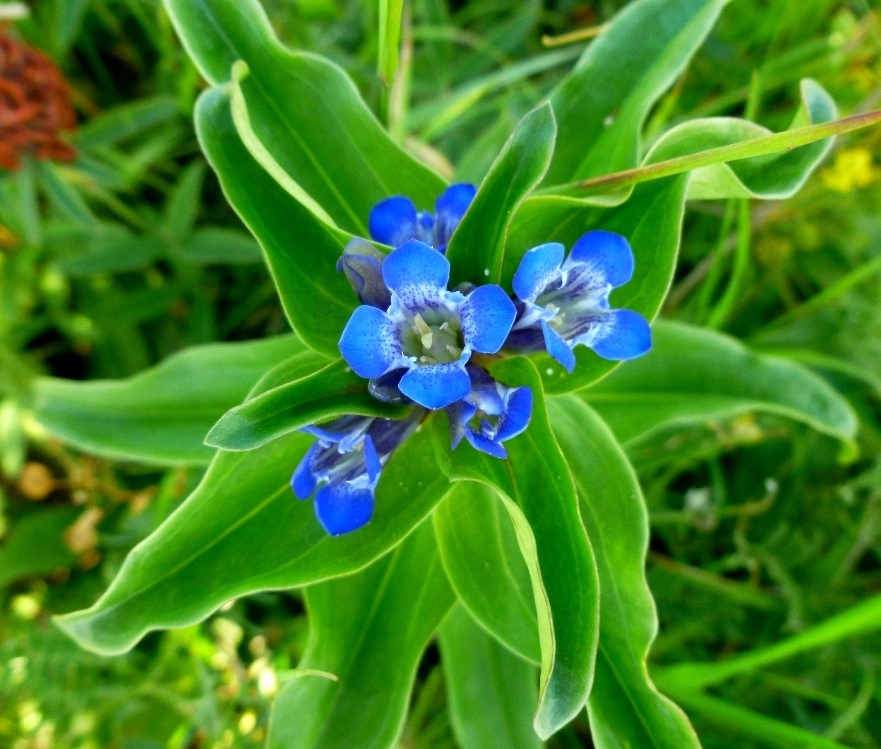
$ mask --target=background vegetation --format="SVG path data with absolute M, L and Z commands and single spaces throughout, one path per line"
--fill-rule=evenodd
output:
M 126 553 L 160 523 L 200 478 L 196 469 L 156 470 L 72 453 L 40 431 L 18 396 L 37 372 L 76 379 L 125 377 L 190 344 L 282 333 L 287 326 L 255 244 L 236 220 L 198 149 L 190 117 L 201 83 L 156 0 L 40 0 L 10 31 L 49 53 L 69 80 L 80 127 L 72 137 L 79 156 L 71 163 L 35 162 L 0 178 L 0 746 L 146 749 L 261 746 L 272 696 L 299 661 L 307 626 L 297 592 L 265 594 L 230 603 L 200 626 L 148 636 L 127 656 L 106 659 L 83 652 L 50 624 L 51 615 L 88 606 L 112 578 Z M 881 607 L 871 598 L 881 592 L 881 187 L 881 128 L 840 139 L 828 161 L 796 198 L 778 202 L 692 204 L 686 220 L 679 274 L 663 316 L 725 330 L 761 350 L 786 353 L 815 369 L 846 395 L 861 418 L 860 443 L 845 455 L 835 441 L 784 419 L 746 415 L 708 426 L 659 432 L 629 449 L 648 501 L 653 526 L 648 572 L 662 627 L 653 651 L 653 675 L 687 710 L 707 748 L 766 746 L 769 717 L 852 747 L 881 747 Z M 584 48 L 585 40 L 564 43 L 559 34 L 602 25 L 624 2 L 444 2 L 412 0 L 404 33 L 405 95 L 389 97 L 376 74 L 378 19 L 374 2 L 268 0 L 265 4 L 280 35 L 288 44 L 326 54 L 344 67 L 395 135 L 446 175 L 478 180 L 518 119 L 538 102 Z M 866 0 L 739 0 L 731 5 L 687 72 L 653 112 L 649 134 L 696 115 L 746 114 L 774 130 L 784 129 L 797 100 L 799 78 L 816 77 L 848 114 L 881 107 L 881 18 Z M 455 746 L 435 648 L 423 661 L 403 745 L 430 749 Z M 591 746 L 586 721 L 577 721 L 548 742 L 553 748 Z M 685 668 L 749 650 L 733 669 Z

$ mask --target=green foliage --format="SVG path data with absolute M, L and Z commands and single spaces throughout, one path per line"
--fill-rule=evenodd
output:
M 70 79 L 81 120 L 72 164 L 34 161 L 0 178 L 0 574 L 3 591 L 0 742 L 15 746 L 482 747 L 877 747 L 878 507 L 879 397 L 877 133 L 852 133 L 876 121 L 878 12 L 816 0 L 794 3 L 651 0 L 595 5 L 279 2 L 94 0 L 44 1 L 15 30 L 54 55 Z M 372 205 L 391 195 L 407 195 L 426 211 L 453 177 L 479 183 L 478 195 L 448 246 L 454 281 L 509 283 L 526 249 L 600 228 L 622 233 L 635 250 L 636 274 L 610 301 L 655 320 L 651 354 L 618 366 L 579 346 L 572 376 L 547 356 L 476 359 L 507 386 L 529 385 L 536 399 L 532 423 L 499 461 L 463 445 L 451 452 L 445 417 L 432 413 L 382 469 L 372 521 L 356 533 L 328 537 L 310 505 L 291 496 L 291 473 L 312 440 L 295 430 L 346 413 L 393 416 L 339 360 L 338 337 L 358 302 L 336 265 L 344 244 L 365 230 Z M 561 34 L 594 25 L 588 36 L 546 52 L 538 33 Z

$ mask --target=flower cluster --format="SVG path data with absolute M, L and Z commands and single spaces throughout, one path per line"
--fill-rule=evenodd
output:
M 365 240 L 355 239 L 345 247 L 337 269 L 345 273 L 361 303 L 344 329 L 339 345 L 342 356 L 356 374 L 368 380 L 369 393 L 389 403 L 413 405 L 409 415 L 400 421 L 352 416 L 306 430 L 319 438 L 293 475 L 293 489 L 302 500 L 316 491 L 316 513 L 330 534 L 349 532 L 371 519 L 374 492 L 382 465 L 429 411 L 446 410 L 453 450 L 465 439 L 476 450 L 500 459 L 508 457 L 504 442 L 525 431 L 531 419 L 533 395 L 529 387 L 510 388 L 494 380 L 482 365 L 488 355 L 545 351 L 571 373 L 576 363 L 574 348 L 582 344 L 606 359 L 627 360 L 649 351 L 651 340 L 648 322 L 635 311 L 610 308 L 609 292 L 630 280 L 634 269 L 634 257 L 625 237 L 608 231 L 590 231 L 578 239 L 567 257 L 561 243 L 547 243 L 526 252 L 513 279 L 514 298 L 497 284 L 462 284 L 449 290 L 450 264 L 444 254 L 448 241 L 476 193 L 472 185 L 452 185 L 437 199 L 435 215 L 419 211 L 406 197 L 392 197 L 375 206 L 369 221 L 371 238 L 395 248 L 387 255 Z
M 46 55 L 10 36 L 4 27 L 0 24 L 0 167 L 11 171 L 20 167 L 22 156 L 29 153 L 40 159 L 71 161 L 76 155 L 74 149 L 60 137 L 60 132 L 74 130 L 76 121 L 67 85 L 60 71 Z

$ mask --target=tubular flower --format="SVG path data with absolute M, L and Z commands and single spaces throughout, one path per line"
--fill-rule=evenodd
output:
M 329 534 L 338 535 L 358 529 L 371 520 L 374 504 L 374 494 L 382 468 L 396 448 L 416 429 L 423 411 L 415 408 L 405 419 L 397 420 L 356 416 L 344 416 L 322 426 L 309 426 L 301 430 L 318 438 L 302 459 L 293 474 L 291 482 L 294 493 L 301 501 L 315 494 L 315 510 L 320 523 Z
M 471 390 L 465 398 L 452 404 L 446 408 L 449 423 L 452 449 L 456 449 L 464 437 L 476 449 L 497 458 L 507 459 L 507 451 L 501 443 L 518 435 L 526 429 L 531 419 L 533 400 L 532 390 L 527 387 L 509 388 L 497 382 L 480 367 L 469 364 L 467 370 L 471 380 Z
M 390 306 L 384 311 L 379 307 L 364 305 L 357 308 L 344 329 L 339 345 L 342 356 L 359 376 L 388 384 L 400 375 L 397 387 L 403 396 L 428 409 L 439 409 L 467 396 L 471 389 L 471 381 L 465 367 L 473 352 L 492 354 L 498 352 L 507 337 L 516 316 L 516 308 L 502 288 L 496 285 L 481 285 L 466 295 L 458 291 L 447 291 L 451 264 L 444 256 L 421 241 L 411 239 L 388 255 L 382 265 L 382 278 L 390 293 Z
M 74 130 L 76 123 L 75 114 L 70 104 L 67 84 L 55 64 L 43 53 L 9 36 L 4 28 L 0 25 L 0 167 L 13 171 L 20 166 L 22 156 L 31 152 L 36 158 L 70 161 L 75 158 L 75 150 L 60 138 L 60 132 Z
M 634 257 L 627 240 L 621 235 L 606 231 L 591 231 L 581 236 L 575 243 L 568 257 L 564 260 L 564 246 L 558 243 L 546 243 L 526 252 L 513 278 L 513 288 L 519 301 L 519 314 L 505 347 L 525 352 L 545 350 L 571 373 L 575 366 L 574 347 L 580 344 L 590 347 L 601 357 L 614 360 L 626 360 L 642 355 L 651 349 L 651 332 L 647 321 L 639 313 L 624 309 L 610 309 L 608 297 L 611 290 L 628 282 L 633 275 Z
M 461 183 L 450 186 L 437 198 L 434 214 L 417 210 L 414 204 L 408 197 L 396 196 L 385 199 L 376 205 L 371 212 L 369 219 L 369 230 L 371 238 L 377 241 L 396 248 L 411 239 L 416 239 L 433 247 L 443 253 L 456 227 L 466 212 L 476 193 L 476 188 L 473 184 Z

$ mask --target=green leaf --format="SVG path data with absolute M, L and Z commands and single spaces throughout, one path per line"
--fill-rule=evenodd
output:
M 202 444 L 206 434 L 225 411 L 241 402 L 261 376 L 277 363 L 303 347 L 293 336 L 288 335 L 255 342 L 214 344 L 190 348 L 131 378 L 116 381 L 104 380 L 81 382 L 42 377 L 35 382 L 32 406 L 35 417 L 42 427 L 63 441 L 87 452 L 118 459 L 129 459 L 162 464 L 208 463 L 215 451 Z
M 73 565 L 78 557 L 63 543 L 63 533 L 76 519 L 82 510 L 72 506 L 63 506 L 40 509 L 16 520 L 0 548 L 0 590 L 21 578 L 52 573 L 59 569 Z
M 591 688 L 597 642 L 598 596 L 596 565 L 588 538 L 579 518 L 576 495 L 567 464 L 551 432 L 543 402 L 540 379 L 527 358 L 501 360 L 493 368 L 493 376 L 511 386 L 530 386 L 535 399 L 531 425 L 522 435 L 506 443 L 510 459 L 502 461 L 464 446 L 454 453 L 449 453 L 447 434 L 438 434 L 437 441 L 442 466 L 453 480 L 476 481 L 490 486 L 504 502 L 513 520 L 520 548 L 529 570 L 538 618 L 541 659 L 541 698 L 533 726 L 540 737 L 546 738 L 566 724 L 582 709 Z
M 658 692 L 648 677 L 645 658 L 657 631 L 657 615 L 644 573 L 644 563 L 648 545 L 648 518 L 637 479 L 624 454 L 607 427 L 590 408 L 573 396 L 550 399 L 548 406 L 555 433 L 575 478 L 582 518 L 595 549 L 600 581 L 600 634 L 595 679 L 588 706 L 592 737 L 598 749 L 624 749 L 631 747 L 662 749 L 685 749 L 701 745 L 683 712 Z
M 456 737 L 462 749 L 540 749 L 544 744 L 534 733 L 531 726 L 531 716 L 538 699 L 536 669 L 510 652 L 479 628 L 461 606 L 453 608 L 440 631 L 439 640 L 452 721 Z
M 627 202 L 614 208 L 600 208 L 569 205 L 538 197 L 528 198 L 518 213 L 510 233 L 506 252 L 503 279 L 508 280 L 512 277 L 523 254 L 529 249 L 545 242 L 558 241 L 570 248 L 576 239 L 588 230 L 605 229 L 623 234 L 631 244 L 636 259 L 633 280 L 611 292 L 611 307 L 633 309 L 651 321 L 659 311 L 667 294 L 674 275 L 680 242 L 685 201 L 686 177 L 678 176 L 639 186 Z M 546 390 L 551 393 L 564 393 L 584 387 L 610 372 L 618 363 L 602 359 L 586 347 L 580 346 L 575 349 L 577 365 L 571 376 L 554 360 L 543 354 L 534 358 Z
M 510 516 L 492 490 L 486 485 L 470 481 L 458 482 L 438 506 L 433 517 L 438 544 L 448 577 L 462 603 L 477 622 L 522 658 L 539 663 L 541 658 L 536 609 L 528 569 L 522 555 Z
M 343 329 L 358 301 L 343 274 L 336 273 L 336 264 L 351 236 L 326 225 L 284 191 L 251 156 L 243 144 L 233 124 L 228 93 L 216 87 L 204 93 L 196 104 L 196 128 L 203 150 L 219 177 L 226 198 L 261 244 L 287 315 L 292 326 L 307 345 L 334 358 L 339 355 L 338 342 Z
M 395 452 L 384 469 L 377 490 L 374 516 L 368 525 L 358 531 L 338 537 L 329 536 L 317 521 L 311 501 L 296 501 L 289 484 L 295 467 L 313 439 L 296 432 L 255 450 L 241 453 L 218 452 L 198 488 L 157 530 L 130 553 L 109 589 L 91 608 L 60 617 L 55 621 L 80 645 L 95 652 L 113 654 L 127 651 L 149 630 L 179 627 L 199 621 L 230 599 L 263 590 L 296 587 L 355 572 L 395 547 L 426 517 L 447 490 L 449 484 L 438 468 L 428 431 L 418 431 Z
M 390 138 L 363 101 L 353 83 L 339 67 L 322 57 L 286 50 L 276 38 L 260 4 L 254 0 L 164 0 L 177 31 L 194 62 L 213 85 L 229 81 L 233 64 L 241 59 L 251 73 L 240 84 L 253 134 L 263 147 L 259 152 L 251 151 L 255 159 L 272 172 L 273 164 L 263 162 L 266 155 L 341 229 L 364 235 L 370 210 L 378 201 L 395 194 L 407 194 L 420 206 L 430 206 L 445 186 L 442 179 L 410 156 Z
M 191 233 L 200 207 L 200 200 L 204 182 L 205 170 L 205 164 L 201 161 L 195 161 L 182 171 L 180 177 L 171 192 L 165 204 L 163 213 L 162 230 L 168 237 L 179 241 Z
M 558 123 L 558 143 L 545 185 L 556 185 L 637 166 L 640 153 L 640 131 L 651 107 L 681 73 L 710 31 L 727 0 L 638 0 L 631 3 L 613 19 L 609 28 L 589 46 L 571 74 L 550 95 Z
M 237 406 L 225 413 L 204 439 L 207 445 L 230 451 L 250 450 L 305 426 L 348 414 L 393 418 L 404 415 L 410 408 L 403 406 L 395 407 L 378 400 L 368 393 L 364 379 L 355 374 L 344 361 L 338 360 L 306 376 L 276 387 Z
M 653 329 L 653 348 L 650 353 L 626 364 L 579 395 L 599 413 L 622 443 L 630 443 L 647 437 L 656 431 L 674 425 L 698 424 L 751 412 L 773 413 L 802 422 L 821 432 L 846 442 L 853 442 L 858 426 L 857 418 L 847 401 L 820 377 L 802 365 L 779 357 L 753 353 L 737 340 L 724 334 L 680 323 L 658 320 Z
M 443 571 L 428 521 L 424 523 L 392 552 L 359 573 L 308 587 L 305 594 L 310 626 L 309 640 L 297 670 L 326 672 L 336 679 L 306 674 L 287 682 L 273 704 L 267 747 L 271 749 L 385 749 L 396 745 L 402 729 L 419 661 L 428 641 L 455 600 Z
M 79 149 L 90 149 L 95 147 L 112 145 L 145 132 L 156 125 L 167 123 L 178 116 L 179 110 L 177 103 L 172 96 L 157 96 L 121 105 L 107 110 L 89 120 L 79 128 L 73 136 L 73 142 Z
M 749 198 L 783 199 L 797 192 L 831 147 L 833 136 L 881 123 L 881 110 L 836 120 L 836 108 L 833 100 L 819 84 L 807 79 L 802 82 L 803 105 L 796 114 L 791 130 L 775 134 L 754 123 L 734 118 L 713 118 L 689 121 L 671 130 L 660 139 L 639 167 L 555 187 L 539 192 L 540 196 L 597 205 L 616 205 L 627 198 L 633 185 L 678 174 L 690 173 L 689 199 Z
M 379 3 L 378 74 L 387 86 L 391 85 L 398 67 L 399 59 L 399 50 L 403 13 L 403 0 L 380 0 Z
M 142 270 L 164 254 L 167 246 L 162 239 L 152 236 L 133 236 L 129 234 L 112 232 L 106 237 L 95 238 L 91 247 L 88 251 L 66 257 L 58 262 L 58 268 L 66 274 L 74 277 Z
M 187 262 L 195 265 L 259 263 L 262 259 L 260 247 L 254 239 L 246 233 L 238 230 L 219 227 L 207 227 L 196 231 L 183 243 L 179 250 L 180 257 Z
M 494 162 L 480 186 L 472 203 L 451 239 L 446 253 L 451 265 L 452 283 L 485 281 L 496 284 L 500 281 L 505 244 L 510 224 L 521 203 L 542 179 L 553 153 L 556 126 L 550 105 L 546 103 L 527 114 L 519 123 Z

